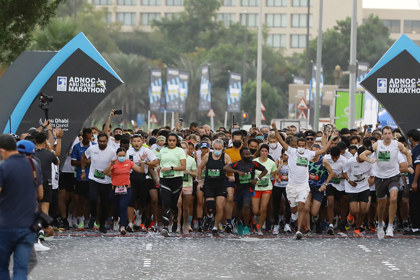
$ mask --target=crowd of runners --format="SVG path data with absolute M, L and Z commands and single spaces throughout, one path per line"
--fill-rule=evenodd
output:
M 72 145 L 60 170 L 58 157 L 63 150 L 60 138 L 67 137 L 61 129 L 53 129 L 49 122 L 18 137 L 17 147 L 19 152 L 35 159 L 42 170 L 44 195 L 38 208 L 54 218 L 52 225 L 55 230 L 99 230 L 102 234 L 111 231 L 124 235 L 137 231 L 146 232 L 158 232 L 167 237 L 173 233 L 210 232 L 215 236 L 222 234 L 255 235 L 276 235 L 280 233 L 294 234 L 297 239 L 314 234 L 335 234 L 345 232 L 361 237 L 367 232 L 376 232 L 378 238 L 393 237 L 395 231 L 413 234 L 420 234 L 420 197 L 417 190 L 420 171 L 420 132 L 412 129 L 404 137 L 400 131 L 386 126 L 381 129 L 337 129 L 332 125 L 327 125 L 320 131 L 298 129 L 294 126 L 278 130 L 275 123 L 270 126 L 252 127 L 249 131 L 241 130 L 236 123 L 229 129 L 222 127 L 213 132 L 208 124 L 201 126 L 193 122 L 186 129 L 180 121 L 175 128 L 163 127 L 150 132 L 111 126 L 115 111 L 111 111 L 107 122 L 101 127 L 84 128 Z M 48 227 L 37 232 L 42 241 L 48 233 Z

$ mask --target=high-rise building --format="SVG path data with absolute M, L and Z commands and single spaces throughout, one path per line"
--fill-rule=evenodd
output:
M 217 12 L 216 20 L 221 21 L 227 26 L 232 22 L 239 22 L 251 29 L 258 27 L 259 15 L 259 3 L 262 1 L 263 17 L 263 23 L 268 29 L 267 44 L 272 47 L 284 49 L 284 53 L 289 55 L 294 52 L 302 52 L 306 46 L 307 22 L 309 10 L 309 39 L 317 38 L 319 17 L 319 0 L 223 0 L 222 5 Z M 87 0 L 99 8 L 105 6 L 108 10 L 107 22 L 121 22 L 123 31 L 129 32 L 138 29 L 149 31 L 153 20 L 159 20 L 165 17 L 177 17 L 184 9 L 184 0 Z M 389 29 L 391 33 L 391 38 L 396 39 L 404 32 L 417 43 L 420 44 L 420 21 L 418 17 L 419 10 L 404 10 L 382 9 L 363 8 L 363 0 L 357 0 L 358 14 L 358 23 L 360 24 L 371 14 L 378 15 Z M 336 25 L 337 20 L 342 20 L 352 15 L 352 0 L 323 0 L 323 21 L 322 26 L 323 32 Z

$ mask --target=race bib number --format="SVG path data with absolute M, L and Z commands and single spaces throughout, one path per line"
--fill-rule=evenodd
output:
M 189 178 L 189 174 L 184 174 L 183 176 L 183 180 L 184 182 L 188 182 Z
M 105 179 L 105 175 L 104 175 L 103 171 L 99 171 L 95 169 L 94 173 L 94 177 L 100 179 Z
M 307 158 L 301 157 L 297 157 L 296 165 L 299 166 L 307 167 L 309 162 Z
M 384 151 L 386 152 L 379 152 L 378 155 L 378 161 L 387 162 L 391 161 L 390 160 L 390 152 L 388 151 Z
M 311 173 L 310 175 L 309 173 L 309 177 L 311 180 L 318 181 L 319 180 L 319 176 Z
M 251 183 L 252 179 L 251 178 L 251 173 L 247 173 L 243 176 L 239 175 L 239 183 L 242 184 L 247 184 Z
M 127 194 L 127 187 L 125 186 L 116 186 L 115 189 L 115 194 L 118 195 L 122 195 Z
M 334 184 L 339 184 L 341 180 L 340 178 L 334 177 L 333 177 L 330 182 Z
M 168 170 L 164 172 L 163 173 L 163 177 L 165 178 L 170 177 L 174 177 L 175 173 L 174 172 L 176 171 L 172 170 Z
M 261 178 L 258 182 L 258 186 L 261 187 L 267 187 L 269 185 L 269 181 L 268 178 L 262 177 L 264 178 Z
M 202 179 L 206 178 L 205 177 L 205 171 L 202 171 Z
M 288 181 L 288 175 L 281 175 L 280 178 L 282 181 Z
M 357 183 L 360 182 L 361 182 L 365 179 L 364 174 L 357 174 L 359 175 L 355 175 L 355 180 L 352 180 Z
M 209 169 L 208 172 L 208 176 L 211 177 L 220 177 L 220 170 L 218 169 Z

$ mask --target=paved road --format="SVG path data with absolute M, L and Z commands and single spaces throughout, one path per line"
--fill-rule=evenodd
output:
M 56 236 L 45 242 L 52 249 L 47 252 L 38 252 L 38 265 L 30 275 L 29 279 L 201 279 L 360 279 L 420 279 L 420 239 L 408 238 L 385 239 L 380 241 L 374 238 L 305 238 L 299 241 L 285 236 L 260 238 L 256 237 L 240 238 L 233 236 L 214 238 L 210 236 L 194 235 L 190 237 L 175 237 L 165 238 L 156 234 L 138 235 L 121 237 L 109 235 L 105 237 L 99 236 Z

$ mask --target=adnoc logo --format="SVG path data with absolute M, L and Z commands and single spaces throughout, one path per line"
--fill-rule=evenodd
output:
M 387 78 L 378 78 L 377 81 L 377 93 L 387 93 Z
M 67 77 L 59 76 L 57 76 L 57 91 L 67 91 Z

